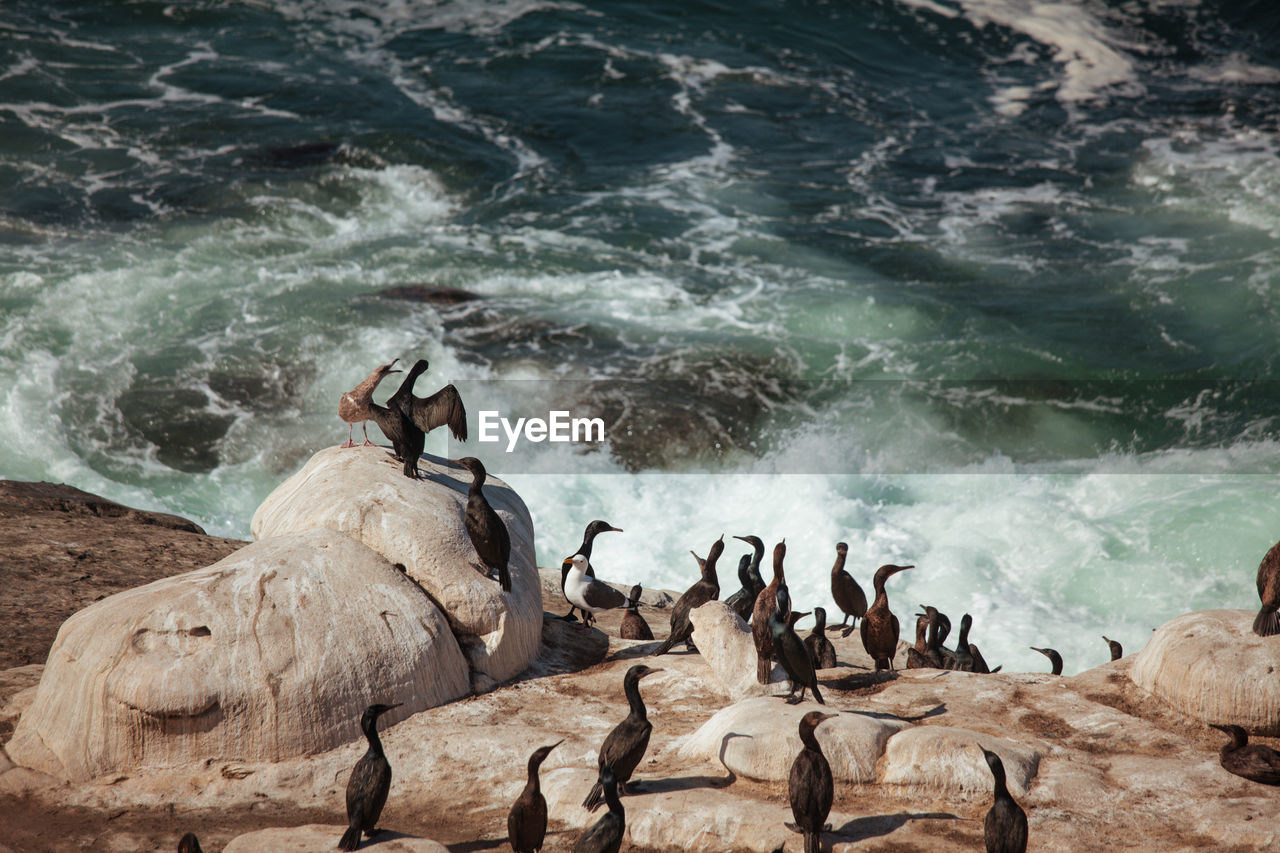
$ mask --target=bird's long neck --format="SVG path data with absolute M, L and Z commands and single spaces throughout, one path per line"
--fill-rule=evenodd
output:
M 625 821 L 625 810 L 618 797 L 616 784 L 604 786 L 604 797 L 610 813 Z
M 701 567 L 701 574 L 702 580 L 710 584 L 719 587 L 716 565 L 721 552 L 722 548 L 713 547 Z
M 926 638 L 926 635 L 929 630 L 929 620 L 925 617 L 919 617 L 917 621 L 915 647 L 918 652 L 924 653 L 930 648 L 930 644 Z
M 773 579 L 770 585 L 775 589 L 785 582 L 784 564 L 785 552 L 785 545 L 780 543 L 774 550 L 773 561 Z
M 479 497 L 483 499 L 483 487 L 488 475 L 484 472 L 477 472 L 474 476 L 473 481 L 469 488 L 469 498 Z
M 815 612 L 815 624 L 811 633 L 815 636 L 821 637 L 825 635 L 825 626 L 826 622 L 825 613 L 821 613 Z
M 816 738 L 816 729 L 806 725 L 799 730 L 800 738 L 804 747 L 821 755 L 822 750 Z
M 971 620 L 967 613 L 962 620 L 957 645 L 960 650 L 968 650 L 968 637 L 971 624 Z
M 848 552 L 838 551 L 831 573 L 834 576 L 839 575 L 844 569 Z
M 377 731 L 377 717 L 372 717 L 362 726 L 363 732 L 368 740 L 370 753 L 380 756 L 384 755 L 383 747 Z
M 643 720 L 647 720 L 647 710 L 641 697 L 639 689 L 639 679 L 634 677 L 629 677 L 624 680 L 624 690 L 630 709 L 630 714 L 633 716 Z
M 991 768 L 994 776 L 994 794 L 996 799 L 1012 799 L 1008 790 L 1005 770 L 1002 763 Z
M 937 651 L 941 645 L 942 640 L 939 629 L 939 623 L 937 617 L 929 617 L 927 621 L 928 627 L 928 632 L 927 649 L 931 651 Z
M 574 554 L 580 554 L 589 560 L 592 552 L 593 543 L 598 531 L 593 528 L 589 528 L 584 534 L 584 538 L 579 548 Z
M 540 783 L 539 770 L 542 759 L 536 754 L 530 758 L 528 765 L 528 780 L 525 790 L 533 794 L 540 793 Z

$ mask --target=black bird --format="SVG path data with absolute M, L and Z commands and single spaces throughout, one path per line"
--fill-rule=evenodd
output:
M 783 564 L 786 552 L 785 539 L 775 546 L 773 554 L 773 577 L 769 585 L 764 588 L 756 598 L 751 623 L 753 640 L 757 653 L 757 679 L 759 684 L 768 684 L 772 668 L 772 660 L 774 653 L 772 635 L 770 629 L 770 619 L 777 605 L 777 590 L 786 583 Z
M 755 598 L 759 590 L 752 591 L 752 583 L 749 573 L 752 556 L 748 554 L 740 557 L 737 572 L 740 588 L 724 601 L 744 622 L 749 622 L 754 604 Z
M 933 614 L 927 613 L 917 614 L 916 635 L 914 646 L 907 651 L 907 668 L 942 668 L 941 655 L 934 649 L 937 643 L 938 631 L 937 611 L 933 610 Z
M 791 809 L 797 827 L 804 835 L 804 853 L 819 853 L 821 842 L 821 836 L 833 802 L 834 788 L 832 772 L 816 738 L 815 731 L 820 723 L 837 715 L 812 710 L 802 717 L 799 724 L 799 735 L 803 746 L 791 766 L 788 783 L 788 792 Z
M 974 664 L 968 640 L 968 636 L 972 625 L 972 616 L 966 612 L 961 620 L 956 650 L 945 649 L 941 650 L 944 662 L 944 667 L 949 670 L 974 672 Z
M 573 853 L 617 853 L 621 846 L 625 829 L 625 811 L 619 799 L 617 789 L 619 784 L 609 766 L 603 766 L 600 770 L 596 788 L 600 789 L 604 800 L 608 806 L 608 812 L 590 828 L 581 835 L 573 847 Z
M 1117 641 L 1108 639 L 1104 635 L 1102 638 L 1108 644 L 1112 661 L 1120 659 L 1123 655 L 1123 649 L 1121 643 Z
M 420 358 L 409 371 L 403 383 L 387 402 L 389 408 L 397 408 L 425 434 L 445 424 L 456 440 L 466 442 L 468 433 L 465 408 L 455 385 L 449 384 L 424 399 L 414 396 L 413 387 L 418 377 L 428 369 L 428 361 Z
M 547 822 L 547 804 L 540 789 L 539 768 L 551 751 L 561 742 L 541 747 L 534 751 L 528 760 L 528 782 L 511 808 L 507 820 L 509 841 L 514 853 L 535 853 L 542 848 L 545 837 Z
M 346 791 L 346 803 L 349 827 L 339 842 L 339 850 L 352 851 L 359 847 L 362 833 L 372 838 L 389 792 L 392 773 L 377 732 L 377 720 L 380 715 L 401 705 L 397 705 L 374 704 L 367 707 L 361 718 L 361 728 L 369 743 L 369 748 L 356 764 L 351 772 Z
M 1260 563 L 1257 573 L 1256 584 L 1261 603 L 1260 609 L 1253 625 L 1253 632 L 1263 637 L 1280 634 L 1280 564 L 1280 541 L 1269 549 Z
M 402 462 L 404 475 L 412 479 L 417 479 L 419 475 L 418 462 L 425 445 L 425 434 L 396 406 L 384 407 L 370 401 L 369 414 L 392 445 L 394 458 Z
M 1220 765 L 1229 772 L 1247 779 L 1267 785 L 1280 785 L 1280 753 L 1270 747 L 1259 744 L 1248 744 L 1248 735 L 1242 727 L 1235 725 L 1214 725 L 1213 727 L 1231 736 L 1231 742 L 1220 749 Z
M 701 563 L 701 578 L 685 591 L 677 601 L 670 617 L 670 631 L 667 638 L 650 654 L 655 656 L 664 654 L 680 642 L 689 642 L 693 631 L 690 614 L 693 609 L 718 598 L 719 586 L 716 568 L 718 560 L 724 549 L 723 536 L 712 545 L 706 560 Z
M 744 621 L 750 621 L 754 607 L 754 603 L 759 594 L 766 586 L 760 574 L 760 564 L 764 554 L 765 546 L 762 540 L 754 535 L 732 537 L 749 544 L 753 549 L 747 571 L 747 576 L 750 581 L 749 591 L 751 603 Z
M 768 625 L 773 644 L 773 655 L 782 666 L 790 682 L 790 690 L 786 700 L 788 704 L 796 704 L 803 701 L 805 689 L 811 689 L 815 700 L 820 704 L 825 704 L 818 686 L 813 663 L 805 646 L 794 630 L 795 621 L 808 615 L 808 612 L 784 614 L 790 607 L 788 588 L 783 584 L 778 590 L 775 609 L 770 616 Z M 794 694 L 797 688 L 801 689 L 798 697 Z
M 640 596 L 642 592 L 642 586 L 637 584 L 631 589 L 625 611 L 622 618 L 619 632 L 621 638 L 635 640 L 653 640 L 654 636 L 649 626 L 638 610 Z
M 838 665 L 834 646 L 825 635 L 826 617 L 825 609 L 821 607 L 814 607 L 813 612 L 815 619 L 815 624 L 809 635 L 804 638 L 804 644 L 815 669 L 829 669 Z
M 601 780 L 595 784 L 584 801 L 583 807 L 594 812 L 601 804 L 604 793 L 603 778 L 604 770 L 609 768 L 623 794 L 628 793 L 626 784 L 643 757 L 648 745 L 653 727 L 647 717 L 647 711 L 639 691 L 639 681 L 647 675 L 663 671 L 638 663 L 629 668 L 623 679 L 624 690 L 630 709 L 628 714 L 607 736 L 601 747 L 598 758 L 598 766 L 601 772 Z
M 572 556 L 580 554 L 586 559 L 587 563 L 585 573 L 588 577 L 595 578 L 594 568 L 590 564 L 590 559 L 593 547 L 594 540 L 601 532 L 623 532 L 622 529 L 614 527 L 602 520 L 593 520 L 586 526 L 582 543 L 574 554 L 562 561 L 561 576 L 561 584 L 562 594 L 565 594 L 565 586 L 567 577 L 570 570 Z M 571 602 L 569 612 L 562 619 L 573 622 L 577 618 L 574 614 L 576 607 Z
M 883 565 L 875 573 L 873 583 L 875 594 L 874 602 L 867 610 L 860 626 L 862 643 L 867 653 L 875 662 L 875 670 L 893 669 L 893 659 L 895 655 L 900 632 L 898 618 L 890 611 L 885 584 L 888 578 L 901 571 L 914 568 L 914 566 Z
M 944 655 L 943 645 L 949 635 L 952 625 L 948 616 L 932 606 L 921 605 L 925 610 L 927 615 L 937 623 L 937 638 L 931 641 L 931 647 L 937 651 L 941 660 Z
M 995 668 L 994 670 L 989 667 L 976 644 L 969 643 L 968 648 L 969 654 L 972 661 L 972 672 L 985 674 L 998 672 L 1002 669 L 1002 665 Z
M 847 556 L 848 546 L 842 542 L 836 545 L 837 554 L 831 573 L 831 591 L 833 599 L 845 616 L 839 627 L 843 628 L 842 637 L 848 637 L 856 627 L 857 620 L 865 616 L 868 605 L 864 591 L 860 586 L 844 568 Z M 852 616 L 853 622 L 848 623 Z
M 994 803 L 986 815 L 984 823 L 984 839 L 987 853 L 1025 853 L 1028 840 L 1028 825 L 1025 813 L 1011 796 L 1007 787 L 1005 770 L 999 755 L 982 747 L 982 752 L 994 776 Z
M 177 849 L 179 853 L 203 853 L 197 836 L 191 832 L 187 832 L 180 840 Z
M 452 461 L 468 470 L 474 477 L 469 489 L 465 518 L 465 527 L 478 556 L 491 572 L 496 570 L 502 590 L 508 592 L 512 589 L 509 569 L 510 549 L 510 537 L 505 523 L 488 502 L 483 493 L 483 486 L 486 480 L 487 473 L 482 463 L 472 456 Z
M 1061 656 L 1056 650 L 1049 648 L 1045 648 L 1029 647 L 1032 649 L 1046 656 L 1052 664 L 1052 675 L 1062 675 L 1063 663 Z

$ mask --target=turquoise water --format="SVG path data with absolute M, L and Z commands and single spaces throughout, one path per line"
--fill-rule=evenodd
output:
M 994 666 L 1044 670 L 1031 645 L 1058 647 L 1072 672 L 1107 659 L 1102 633 L 1138 650 L 1153 627 L 1191 608 L 1255 606 L 1254 570 L 1279 533 L 1276 356 L 1280 168 L 1277 164 L 1277 13 L 1264 3 L 1033 3 L 1028 0 L 892 0 L 846 3 L 292 2 L 16 3 L 0 19 L 0 477 L 64 481 L 130 504 L 188 515 L 216 534 L 245 537 L 257 503 L 319 448 L 344 441 L 336 398 L 390 357 L 432 361 L 423 383 L 457 381 L 474 416 L 481 407 L 539 415 L 554 404 L 608 420 L 609 443 L 596 449 L 465 446 L 521 492 L 536 519 L 540 561 L 558 561 L 598 516 L 627 531 L 601 538 L 594 561 L 608 578 L 683 589 L 695 576 L 692 558 L 723 532 L 787 539 L 793 597 L 799 607 L 832 606 L 825 586 L 837 540 L 850 543 L 850 568 L 864 585 L 881 562 L 916 564 L 891 582 L 891 602 L 906 626 L 919 602 L 975 617 L 974 639 Z M 416 289 L 461 288 L 482 298 L 450 304 L 402 298 Z M 433 434 L 428 452 L 459 452 Z

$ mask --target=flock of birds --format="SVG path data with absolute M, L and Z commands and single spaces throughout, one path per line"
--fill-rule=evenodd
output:
M 768 684 L 775 659 L 789 679 L 788 704 L 802 703 L 807 690 L 818 704 L 825 704 L 815 673 L 838 664 L 828 630 L 847 638 L 856 628 L 876 671 L 893 669 L 900 636 L 899 620 L 890 609 L 886 585 L 890 578 L 915 566 L 883 565 L 874 573 L 872 602 L 845 568 L 848 546 L 838 542 L 830 580 L 831 596 L 844 618 L 828 629 L 825 610 L 814 606 L 815 627 L 802 639 L 794 626 L 811 612 L 794 612 L 785 576 L 785 539 L 772 549 L 772 580 L 766 585 L 759 571 L 766 548 L 759 536 L 734 536 L 752 548 L 738 562 L 739 588 L 723 602 L 750 626 L 757 655 L 757 681 Z M 417 361 L 398 390 L 381 407 L 372 400 L 375 389 L 387 375 L 398 372 L 393 359 L 340 399 L 339 415 L 352 426 L 345 447 L 353 447 L 354 424 L 374 420 L 389 440 L 406 477 L 418 478 L 417 464 L 427 432 L 445 424 L 460 442 L 467 438 L 465 408 L 452 384 L 423 399 L 413 395 L 414 382 L 427 368 L 426 360 Z M 573 853 L 617 853 L 625 830 L 625 810 L 620 799 L 647 749 L 652 729 L 640 691 L 640 680 L 661 670 L 639 663 L 626 670 L 622 688 L 630 710 L 603 741 L 597 757 L 597 779 L 582 805 L 591 813 L 605 805 L 609 811 L 577 838 Z M 626 640 L 655 640 L 639 609 L 642 586 L 633 585 L 628 596 L 597 578 L 590 561 L 595 538 L 604 532 L 622 532 L 602 519 L 588 523 L 580 547 L 561 564 L 561 589 L 570 607 L 562 619 L 581 622 L 581 630 L 589 630 L 599 612 L 624 609 L 618 635 Z M 836 715 L 814 710 L 803 716 L 798 727 L 802 747 L 791 767 L 787 791 L 796 828 L 804 835 L 804 853 L 817 853 L 834 797 L 833 776 L 814 732 L 820 724 Z M 359 848 L 363 836 L 373 837 L 390 789 L 391 769 L 377 732 L 378 717 L 399 705 L 373 704 L 364 711 L 360 724 L 369 746 L 351 772 L 345 793 L 349 826 L 337 846 L 345 852 Z M 933 605 L 920 605 L 914 645 L 907 649 L 906 667 L 991 673 L 977 645 L 969 641 L 973 618 L 963 615 L 955 648 L 944 646 L 952 626 L 950 619 Z M 453 460 L 472 474 L 464 523 L 478 556 L 504 591 L 510 591 L 508 530 L 482 493 L 487 471 L 477 458 Z M 1008 791 L 1004 767 L 998 754 L 979 747 L 993 775 L 993 802 L 983 822 L 987 853 L 1024 853 L 1028 843 L 1027 816 Z M 508 814 L 508 839 L 514 853 L 533 853 L 543 847 L 548 813 L 539 778 L 540 765 L 563 740 L 534 750 L 527 762 L 527 783 Z M 722 535 L 703 559 L 693 552 L 701 577 L 679 597 L 671 611 L 669 634 L 649 654 L 661 657 L 680 644 L 695 652 L 691 612 L 721 595 L 717 565 L 726 547 Z M 1263 784 L 1280 785 L 1280 753 L 1264 745 L 1250 744 L 1244 728 L 1214 725 L 1232 739 L 1220 751 L 1220 764 L 1231 773 Z M 1259 566 L 1257 585 L 1262 604 L 1253 631 L 1266 637 L 1280 632 L 1280 546 L 1277 542 Z M 1062 674 L 1063 661 L 1056 649 L 1031 647 L 1048 658 L 1053 676 Z M 179 843 L 179 853 L 200 853 L 199 841 L 189 832 Z M 1120 643 L 1105 637 L 1113 661 L 1124 654 Z

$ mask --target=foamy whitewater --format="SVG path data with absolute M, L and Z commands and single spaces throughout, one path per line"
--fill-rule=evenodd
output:
M 301 0 L 287 3 L 61 5 L 15 0 L 0 23 L 0 478 L 63 481 L 131 505 L 183 514 L 217 535 L 245 537 L 256 505 L 318 449 L 346 440 L 336 399 L 384 361 L 430 359 L 420 395 L 453 380 L 468 403 L 473 440 L 461 446 L 433 433 L 428 453 L 477 456 L 521 493 L 535 518 L 540 563 L 558 565 L 595 517 L 625 529 L 598 539 L 592 564 L 608 579 L 683 590 L 697 575 L 692 556 L 726 535 L 721 586 L 731 591 L 743 533 L 788 543 L 787 574 L 797 608 L 833 607 L 828 582 L 836 541 L 849 543 L 849 569 L 865 588 L 881 563 L 915 564 L 890 582 L 890 601 L 909 638 L 919 604 L 971 615 L 985 659 L 1010 671 L 1048 669 L 1031 645 L 1057 647 L 1072 673 L 1108 659 L 1103 633 L 1137 652 L 1155 626 L 1190 609 L 1256 606 L 1254 570 L 1280 533 L 1277 355 L 1280 57 L 1264 38 L 1280 20 L 1270 6 L 1204 2 L 1048 3 L 1025 0 L 889 0 L 842 4 L 750 3 L 732 8 L 646 3 Z M 477 411 L 539 417 L 556 407 L 607 421 L 603 446 L 479 444 Z M 479 298 L 441 301 L 437 289 L 462 289 Z

